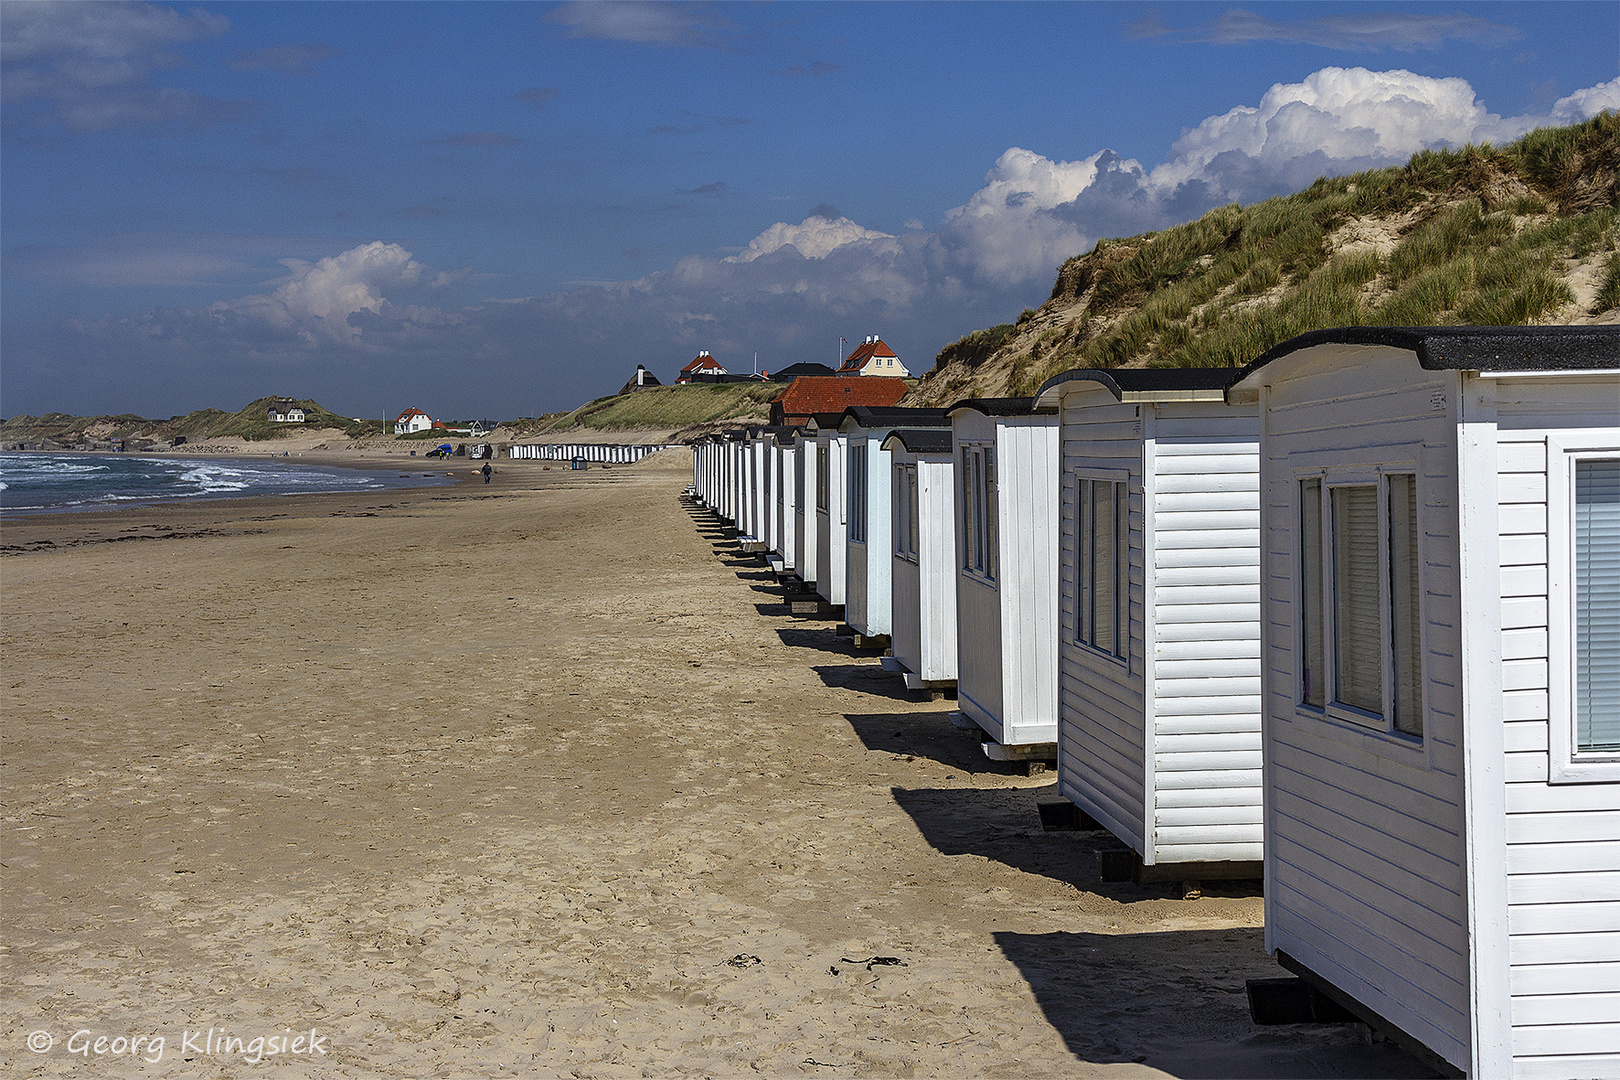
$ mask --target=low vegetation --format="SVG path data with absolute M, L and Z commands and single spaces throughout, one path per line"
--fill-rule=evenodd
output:
M 674 430 L 727 422 L 765 422 L 769 415 L 768 402 L 784 390 L 784 384 L 752 381 L 739 383 L 689 384 L 640 388 L 629 393 L 599 398 L 571 411 L 507 425 L 516 435 L 563 435 L 573 427 L 600 430 Z
M 273 439 L 311 430 L 336 429 L 353 438 L 378 435 L 384 426 L 380 420 L 363 421 L 333 413 L 308 398 L 296 402 L 306 410 L 307 419 L 302 423 L 280 423 L 267 420 L 270 405 L 295 400 L 275 396 L 258 399 L 233 414 L 216 409 L 205 409 L 159 421 L 130 414 L 78 417 L 54 412 L 43 416 L 16 416 L 0 422 L 0 442 L 48 442 L 68 446 L 117 440 L 133 443 L 168 443 L 181 436 L 189 440 L 230 437 L 253 441 Z
M 1539 130 L 1506 147 L 1470 146 L 1454 151 L 1423 151 L 1403 167 L 1319 180 L 1305 191 L 1248 206 L 1224 205 L 1185 225 L 1128 239 L 1100 241 L 1092 251 L 1064 263 L 1050 301 L 1011 324 L 980 331 L 947 347 L 907 404 L 938 404 L 972 394 L 1032 393 L 1050 375 L 1073 368 L 1239 366 L 1283 340 L 1310 330 L 1343 325 L 1512 325 L 1612 318 L 1620 293 L 1620 117 L 1608 112 L 1578 126 Z

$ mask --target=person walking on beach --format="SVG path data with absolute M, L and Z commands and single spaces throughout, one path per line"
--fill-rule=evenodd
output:
M 485 484 L 487 485 L 490 481 L 493 470 L 490 462 L 486 460 L 481 469 Z

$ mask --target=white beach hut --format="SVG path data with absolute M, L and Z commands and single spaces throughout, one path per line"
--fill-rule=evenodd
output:
M 1263 843 L 1261 818 L 1258 421 L 1254 406 L 1230 407 L 1223 398 L 1224 369 L 1067 371 L 1044 384 L 1037 401 L 1061 412 L 1061 604 L 1059 622 L 1059 791 L 1135 853 L 1127 873 L 1138 881 L 1259 877 Z
M 816 566 L 814 577 L 816 592 L 840 617 L 845 603 L 847 548 L 847 503 L 846 486 L 847 464 L 846 440 L 839 429 L 843 414 L 827 414 L 814 417 L 806 427 L 807 434 L 813 435 L 816 461 L 816 481 L 814 503 L 816 542 Z
M 794 434 L 795 467 L 793 520 L 796 574 L 805 589 L 811 590 L 815 587 L 818 562 L 815 497 L 818 481 L 815 433 L 805 428 L 797 428 Z
M 891 457 L 891 519 L 892 577 L 891 654 L 885 664 L 901 672 L 908 689 L 944 690 L 954 685 L 957 677 L 957 651 L 954 495 L 951 434 L 949 429 L 899 429 L 886 436 L 881 445 Z
M 1261 408 L 1264 506 L 1266 944 L 1279 960 L 1368 1018 L 1469 1076 L 1620 1077 L 1620 326 L 1338 329 L 1296 337 L 1261 356 L 1230 387 L 1228 400 Z
M 958 662 L 957 683 L 959 710 L 994 741 L 985 747 L 991 755 L 1048 749 L 1055 756 L 1057 733 L 1058 416 L 1055 411 L 1035 412 L 1033 397 L 967 400 L 949 409 L 954 451 Z
M 793 492 L 795 452 L 792 428 L 773 427 L 770 447 L 773 494 L 771 514 L 771 565 L 779 576 L 793 571 L 795 554 L 793 519 Z
M 846 410 L 839 427 L 846 444 L 845 486 L 847 495 L 845 621 L 854 631 L 857 646 L 887 644 L 891 631 L 892 532 L 890 455 L 881 447 L 885 436 L 897 429 L 945 428 L 950 421 L 943 409 L 856 406 Z

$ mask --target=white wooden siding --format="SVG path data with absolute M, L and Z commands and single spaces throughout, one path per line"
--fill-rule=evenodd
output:
M 1471 1039 L 1461 752 L 1456 465 L 1456 376 L 1417 372 L 1409 354 L 1388 350 L 1352 350 L 1339 366 L 1317 365 L 1312 378 L 1273 383 L 1266 415 L 1262 618 L 1266 634 L 1267 948 L 1284 950 L 1463 1069 L 1469 1066 Z M 1381 733 L 1334 721 L 1296 705 L 1298 466 L 1354 462 L 1370 467 L 1425 442 L 1419 486 L 1424 627 L 1425 739 L 1419 750 Z
M 1152 605 L 1148 672 L 1153 692 L 1146 719 L 1152 726 L 1153 841 L 1144 861 L 1259 861 L 1263 854 L 1260 712 L 1259 464 L 1257 411 L 1218 404 L 1168 403 L 1144 408 L 1146 419 L 1143 475 L 1151 493 L 1148 582 Z M 1241 783 L 1210 789 L 1205 800 L 1192 797 L 1198 789 L 1165 788 L 1177 773 L 1205 773 L 1219 767 Z M 1161 798 L 1166 790 L 1177 792 L 1174 801 Z
M 1078 386 L 1063 396 L 1060 416 L 1061 472 L 1059 571 L 1058 743 L 1060 792 L 1142 855 L 1149 846 L 1145 831 L 1147 733 L 1145 723 L 1147 703 L 1143 675 L 1143 575 L 1142 426 L 1138 406 L 1118 403 L 1102 386 Z M 1078 642 L 1076 556 L 1078 538 L 1077 477 L 1100 473 L 1127 480 L 1129 599 L 1128 663 Z
M 846 438 L 835 433 L 823 433 L 817 436 L 817 442 L 827 447 L 826 461 L 828 474 L 825 480 L 828 504 L 826 509 L 816 508 L 817 552 L 816 587 L 818 595 L 831 604 L 840 605 L 846 602 L 847 545 L 846 524 L 847 511 L 845 486 L 847 470 Z
M 1058 428 L 1056 415 L 1034 415 L 1003 419 L 997 424 L 998 592 L 1002 611 L 1003 655 L 1011 659 L 1002 669 L 1002 743 L 1016 745 L 1057 741 L 1058 564 Z
M 1498 387 L 1498 479 L 1506 783 L 1509 956 L 1514 1074 L 1522 1077 L 1620 1076 L 1620 783 L 1549 784 L 1549 691 L 1552 663 L 1549 646 L 1548 555 L 1550 543 L 1567 543 L 1567 532 L 1548 531 L 1548 432 L 1590 440 L 1614 437 L 1620 398 L 1615 379 L 1504 380 Z
M 965 482 L 962 462 L 963 446 L 972 444 L 996 446 L 996 420 L 974 410 L 963 410 L 952 417 L 953 445 L 953 481 L 956 490 L 955 513 L 956 554 L 955 559 L 958 648 L 958 703 L 961 711 L 995 739 L 1003 743 L 1004 699 L 1003 673 L 1007 662 L 1017 656 L 1006 647 L 1001 581 L 988 581 L 963 567 L 966 553 L 963 518 L 967 511 L 963 501 Z M 1002 464 L 997 453 L 997 486 L 1004 482 Z M 1002 536 L 1013 523 L 1001 520 Z
M 894 657 L 925 682 L 951 682 L 957 679 L 957 640 L 954 507 L 954 472 L 948 455 L 912 455 L 896 449 L 891 455 L 895 463 L 913 462 L 917 465 L 918 517 L 918 556 L 915 562 L 893 555 L 891 651 Z

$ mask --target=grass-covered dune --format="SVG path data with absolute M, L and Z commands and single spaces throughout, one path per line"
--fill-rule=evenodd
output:
M 332 413 L 312 400 L 272 396 L 261 398 L 232 413 L 210 408 L 163 420 L 153 420 L 130 414 L 78 417 L 55 412 L 38 417 L 22 415 L 0 421 L 0 442 L 49 442 L 68 446 L 113 440 L 159 443 L 172 441 L 177 435 L 192 439 L 231 437 L 252 441 L 274 439 L 312 430 L 336 429 L 351 437 L 379 434 L 384 424 L 379 420 L 362 421 Z M 305 409 L 308 417 L 304 423 L 278 423 L 267 420 L 268 407 L 273 403 L 295 401 Z
M 1127 239 L 1106 240 L 1061 266 L 1050 300 L 1011 323 L 979 331 L 947 347 L 906 404 L 940 404 L 964 397 L 1030 393 L 1052 374 L 1073 368 L 1239 366 L 1283 340 L 1310 330 L 1347 325 L 1504 325 L 1620 321 L 1620 117 L 1608 112 L 1578 126 L 1538 130 L 1507 146 L 1419 152 L 1405 166 L 1319 180 L 1303 192 L 1254 204 L 1222 206 L 1187 224 Z
M 568 430 L 581 428 L 610 431 L 682 431 L 709 425 L 735 426 L 747 423 L 763 423 L 768 417 L 768 402 L 786 388 L 782 383 L 754 382 L 707 384 L 701 383 L 640 388 L 629 393 L 596 399 L 570 412 L 505 425 L 517 435 L 565 434 Z

